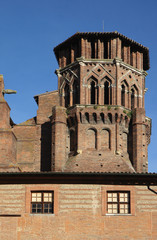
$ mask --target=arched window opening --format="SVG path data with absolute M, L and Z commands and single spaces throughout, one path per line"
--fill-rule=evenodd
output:
M 96 102 L 95 103 L 96 99 L 96 95 L 95 97 L 96 93 L 95 83 L 93 80 L 91 83 L 91 104 L 95 104 Z
M 69 106 L 70 102 L 70 93 L 69 86 L 67 83 L 64 89 L 65 95 L 65 107 L 67 108 Z
M 107 129 L 103 129 L 101 132 L 101 148 L 107 150 L 111 149 L 110 136 L 110 131 Z
M 131 89 L 131 107 L 133 110 L 135 103 L 135 93 L 134 89 Z
M 110 113 L 108 113 L 108 118 L 110 123 L 112 123 L 112 114 Z
M 109 83 L 107 80 L 104 84 L 104 104 L 109 104 Z
M 121 113 L 120 120 L 121 125 L 123 122 L 123 115 Z
M 125 86 L 123 84 L 121 87 L 121 105 L 124 106 L 125 106 Z
M 85 115 L 85 119 L 88 124 L 89 122 L 89 113 L 86 112 Z
M 139 92 L 137 87 L 135 84 L 132 86 L 131 93 L 131 108 L 134 108 L 139 107 L 139 99 L 138 95 L 139 97 Z
M 100 117 L 102 122 L 105 123 L 104 113 L 100 113 Z
M 73 89 L 73 105 L 78 104 L 79 104 L 80 100 L 79 102 L 79 87 L 77 82 L 75 81 L 74 80 Z
M 87 144 L 87 148 L 94 149 L 96 149 L 97 145 L 97 133 L 95 129 L 90 128 L 90 129 L 87 130 L 87 142 L 86 140 Z
M 82 115 L 83 114 L 79 113 L 80 117 L 80 121 L 82 124 Z
M 127 129 L 128 125 L 128 118 L 129 117 L 125 116 L 125 126 Z
M 123 135 L 123 151 L 124 153 L 128 153 L 128 134 L 125 132 L 124 131 L 122 137 Z
M 75 150 L 75 134 L 74 130 L 70 130 L 70 152 L 76 151 Z
M 93 113 L 93 120 L 96 124 L 97 122 L 97 117 L 96 113 Z
M 118 122 L 118 114 L 116 112 L 115 117 L 115 122 Z

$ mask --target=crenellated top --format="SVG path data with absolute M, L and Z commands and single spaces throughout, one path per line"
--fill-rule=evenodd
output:
M 68 39 L 54 48 L 54 50 L 60 69 L 74 62 L 76 58 L 83 57 L 86 59 L 112 59 L 117 58 L 121 59 L 126 63 L 140 70 L 149 70 L 149 49 L 138 43 L 115 31 L 116 32 L 102 32 L 94 33 L 96 32 L 82 33 L 78 32 Z

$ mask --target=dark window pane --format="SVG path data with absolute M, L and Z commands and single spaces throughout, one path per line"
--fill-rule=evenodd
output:
M 41 213 L 42 211 L 42 204 L 37 204 L 37 213 Z
M 51 204 L 50 202 L 49 207 L 52 208 L 52 203 Z
M 44 213 L 48 213 L 48 209 L 44 209 Z
M 42 204 L 37 204 L 37 208 L 40 209 L 42 209 Z
M 36 213 L 36 209 L 33 209 L 32 207 L 32 213 Z
M 37 213 L 41 213 L 42 211 L 42 209 L 37 209 Z
M 32 204 L 32 208 L 36 208 L 36 204 Z

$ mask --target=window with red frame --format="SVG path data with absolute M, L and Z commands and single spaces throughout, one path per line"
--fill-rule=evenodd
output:
M 52 214 L 54 211 L 54 192 L 52 191 L 40 191 L 36 192 L 35 191 L 31 192 L 31 213 L 36 214 Z

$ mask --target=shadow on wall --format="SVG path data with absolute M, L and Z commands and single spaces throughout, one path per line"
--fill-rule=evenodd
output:
M 51 148 L 52 138 L 51 140 L 52 136 L 52 129 L 51 122 L 47 122 L 43 124 L 42 123 L 41 130 L 41 171 L 51 171 Z

